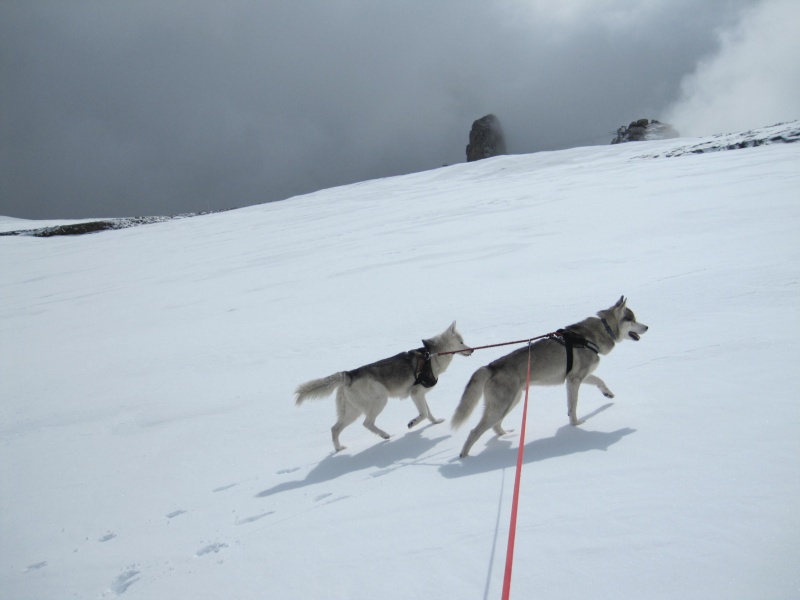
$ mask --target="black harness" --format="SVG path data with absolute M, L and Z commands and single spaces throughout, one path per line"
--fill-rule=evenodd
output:
M 426 388 L 434 387 L 438 381 L 433 372 L 432 363 L 432 354 L 426 347 L 408 351 L 407 356 L 414 366 L 414 385 L 421 385 Z M 578 333 L 567 329 L 560 329 L 547 337 L 565 346 L 567 362 L 566 369 L 566 374 L 570 373 L 573 367 L 574 361 L 574 348 L 586 348 L 599 355 L 599 348 L 597 344 L 587 339 Z M 612 341 L 615 337 L 613 331 L 604 318 L 602 322 Z
M 573 356 L 573 352 L 574 348 L 587 348 L 599 355 L 599 347 L 593 342 L 585 338 L 576 332 L 565 329 L 560 329 L 550 336 L 552 339 L 565 346 L 567 359 L 566 374 L 570 373 L 572 369 L 574 361 Z
M 414 364 L 414 372 L 415 378 L 414 385 L 421 385 L 426 388 L 433 387 L 438 381 L 433 372 L 432 363 L 432 355 L 426 348 L 412 350 L 407 353 Z

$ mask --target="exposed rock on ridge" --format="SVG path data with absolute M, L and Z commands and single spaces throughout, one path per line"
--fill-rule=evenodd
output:
M 505 154 L 506 152 L 506 147 L 504 135 L 499 119 L 493 114 L 489 114 L 473 122 L 472 128 L 469 135 L 469 143 L 466 148 L 467 161 L 470 162 Z
M 679 137 L 678 133 L 672 126 L 660 122 L 656 120 L 640 119 L 630 123 L 627 127 L 623 126 L 618 129 L 614 138 L 610 143 L 613 144 L 636 141 L 645 141 L 667 139 Z

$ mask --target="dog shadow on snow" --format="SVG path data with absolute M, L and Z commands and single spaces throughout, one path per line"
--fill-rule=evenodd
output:
M 557 430 L 555 435 L 549 438 L 537 439 L 525 444 L 523 463 L 527 464 L 594 450 L 607 451 L 610 446 L 619 442 L 622 438 L 636 432 L 631 428 L 624 428 L 609 432 L 593 431 L 566 425 Z M 515 466 L 517 461 L 518 448 L 511 449 L 513 438 L 502 438 L 494 437 L 481 449 L 477 443 L 473 448 L 471 455 L 465 459 L 455 459 L 440 467 L 441 474 L 446 478 L 455 478 L 483 473 Z M 586 416 L 586 420 L 613 405 L 608 403 Z M 514 435 L 520 433 L 515 430 Z
M 435 438 L 426 438 L 420 434 L 432 424 L 420 429 L 413 430 L 368 447 L 356 454 L 332 453 L 311 468 L 303 479 L 282 482 L 256 494 L 260 499 L 284 492 L 331 481 L 348 474 L 368 470 L 368 477 L 380 477 L 401 468 L 417 464 L 431 465 L 430 459 L 446 452 L 452 452 L 452 447 L 433 454 L 429 454 L 439 443 L 452 438 L 450 432 Z M 631 428 L 624 428 L 609 432 L 592 431 L 565 424 L 552 437 L 534 440 L 525 444 L 524 464 L 596 450 L 605 451 L 624 437 L 636 432 Z M 439 466 L 440 474 L 446 478 L 455 478 L 483 473 L 515 466 L 517 458 L 517 448 L 512 449 L 513 436 L 500 438 L 492 437 L 482 449 L 477 443 L 470 458 L 462 459 L 454 458 L 447 463 Z M 586 420 L 611 407 L 614 403 L 608 403 L 585 416 Z
M 327 482 L 356 471 L 369 470 L 368 477 L 378 477 L 422 460 L 420 456 L 425 456 L 425 461 L 431 457 L 427 453 L 440 443 L 451 436 L 445 435 L 430 439 L 420 435 L 427 427 L 396 435 L 390 439 L 368 447 L 356 454 L 334 453 L 326 457 L 312 468 L 303 479 L 282 482 L 255 495 L 260 498 L 267 497 L 287 491 Z

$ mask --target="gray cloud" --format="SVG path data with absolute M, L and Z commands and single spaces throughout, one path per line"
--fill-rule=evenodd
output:
M 609 142 L 615 128 L 639 117 L 658 117 L 687 94 L 687 77 L 702 70 L 698 62 L 717 55 L 729 42 L 717 32 L 734 31 L 742 14 L 752 20 L 757 0 L 572 0 L 454 0 L 394 2 L 367 0 L 299 0 L 295 2 L 140 0 L 134 2 L 5 0 L 0 6 L 0 140 L 0 214 L 32 218 L 153 215 L 249 205 L 350 182 L 422 170 L 463 161 L 471 121 L 491 111 L 501 117 L 510 151 L 519 153 Z

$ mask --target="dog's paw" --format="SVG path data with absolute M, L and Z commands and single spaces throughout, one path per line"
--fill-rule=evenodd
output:
M 573 426 L 577 426 L 581 425 L 585 423 L 585 420 L 583 419 L 572 419 L 570 423 Z
M 603 395 L 608 398 L 613 398 L 616 396 L 609 390 L 605 390 L 604 392 L 603 390 Z
M 430 421 L 434 424 L 440 424 L 444 422 L 444 419 L 442 418 L 434 418 Z

